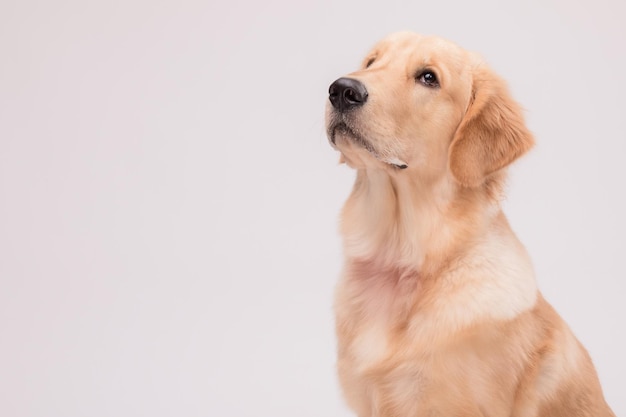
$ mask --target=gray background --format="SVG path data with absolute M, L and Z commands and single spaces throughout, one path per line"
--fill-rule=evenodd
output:
M 337 164 L 338 156 L 327 144 L 322 123 L 327 87 L 336 78 L 354 69 L 373 43 L 389 32 L 405 29 L 443 36 L 482 54 L 505 79 L 527 112 L 527 120 L 538 141 L 536 149 L 513 167 L 505 209 L 513 226 L 532 254 L 541 288 L 590 351 L 597 366 L 607 398 L 617 415 L 626 415 L 625 253 L 626 65 L 623 1 L 394 1 L 306 2 L 272 1 L 59 1 L 1 0 L 0 5 L 0 414 L 4 416 L 349 416 L 335 380 L 332 292 L 341 264 L 337 219 L 340 206 L 350 190 L 354 172 Z

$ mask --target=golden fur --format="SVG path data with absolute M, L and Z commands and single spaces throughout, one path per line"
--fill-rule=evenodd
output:
M 606 403 L 590 357 L 561 318 L 538 292 L 529 256 L 508 225 L 499 205 L 506 166 L 530 149 L 534 140 L 526 127 L 519 107 L 510 97 L 505 84 L 478 57 L 447 41 L 401 32 L 382 40 L 366 58 L 361 69 L 346 76 L 361 82 L 369 93 L 366 104 L 350 111 L 339 111 L 328 105 L 327 113 L 328 134 L 334 147 L 341 152 L 342 160 L 357 170 L 354 188 L 343 209 L 341 226 L 346 264 L 336 292 L 336 325 L 338 340 L 338 372 L 347 402 L 360 417 L 457 416 L 569 416 L 615 416 Z M 427 70 L 436 74 L 439 86 L 424 85 L 418 75 Z

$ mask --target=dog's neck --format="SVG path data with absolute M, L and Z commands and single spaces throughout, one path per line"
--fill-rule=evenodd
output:
M 348 259 L 373 261 L 384 267 L 400 267 L 422 272 L 435 271 L 454 257 L 463 255 L 459 251 L 470 246 L 472 241 L 478 241 L 493 221 L 504 221 L 495 191 L 503 179 L 498 177 L 491 186 L 469 189 L 461 187 L 450 176 L 427 182 L 418 180 L 402 171 L 394 171 L 378 169 L 359 169 L 352 193 L 344 206 L 341 226 L 344 242 L 344 251 Z

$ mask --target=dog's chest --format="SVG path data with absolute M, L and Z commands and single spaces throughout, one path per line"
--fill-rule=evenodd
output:
M 397 268 L 376 268 L 370 265 L 358 265 L 350 270 L 338 291 L 337 312 L 339 340 L 340 346 L 344 352 L 345 359 L 350 361 L 352 369 L 362 372 L 375 368 L 395 353 L 403 338 L 409 313 L 414 304 L 418 285 L 417 274 L 412 274 Z
M 354 369 L 360 372 L 365 372 L 370 369 L 374 368 L 388 357 L 393 340 L 388 323 L 390 321 L 388 317 L 374 317 L 361 325 L 351 340 L 347 341 Z

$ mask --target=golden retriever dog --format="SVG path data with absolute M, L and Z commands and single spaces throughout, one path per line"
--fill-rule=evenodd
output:
M 606 403 L 590 356 L 565 323 L 538 291 L 529 255 L 511 229 L 500 207 L 506 167 L 532 147 L 534 139 L 525 124 L 519 105 L 513 101 L 504 82 L 476 56 L 445 40 L 399 32 L 384 39 L 366 56 L 361 67 L 330 85 L 326 117 L 329 141 L 341 154 L 341 160 L 357 171 L 354 187 L 343 209 L 340 229 L 344 244 L 345 266 L 336 293 L 336 328 L 338 339 L 338 373 L 347 403 L 360 417 L 459 416 L 546 417 L 615 416 Z

